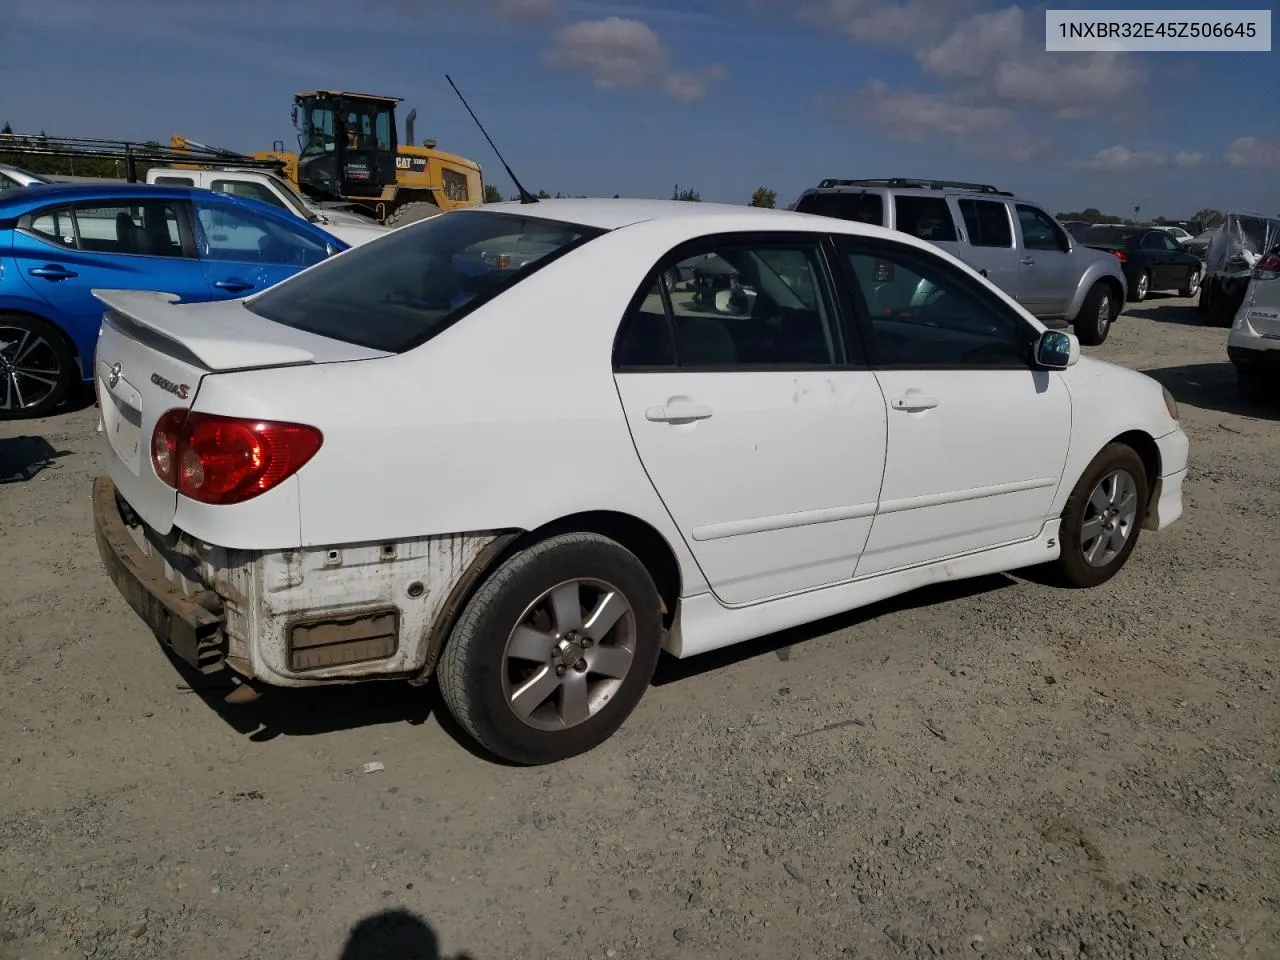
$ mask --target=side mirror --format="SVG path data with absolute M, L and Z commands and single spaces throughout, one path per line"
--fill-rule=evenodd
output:
M 1080 347 L 1078 339 L 1072 334 L 1054 330 L 1050 330 L 1043 333 L 1036 344 L 1035 357 L 1038 366 L 1048 369 L 1065 369 L 1077 363 L 1080 356 Z

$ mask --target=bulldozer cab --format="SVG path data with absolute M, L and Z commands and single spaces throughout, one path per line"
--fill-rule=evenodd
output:
M 335 198 L 378 196 L 386 185 L 397 182 L 397 141 L 394 111 L 398 98 L 333 91 L 313 91 L 294 95 L 293 119 L 299 139 L 298 173 L 299 187 Z

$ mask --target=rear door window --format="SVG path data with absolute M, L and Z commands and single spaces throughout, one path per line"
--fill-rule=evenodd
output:
M 797 202 L 796 211 L 851 221 L 884 226 L 884 207 L 882 195 L 876 192 L 820 192 L 806 195 Z
M 971 246 L 984 247 L 1009 248 L 1013 246 L 1013 234 L 1007 206 L 1003 202 L 969 199 L 962 199 L 957 202 L 968 233 Z
M 596 228 L 520 215 L 466 210 L 444 214 L 404 227 L 372 242 L 354 248 L 247 301 L 245 307 L 269 320 L 330 338 L 390 352 L 403 352 L 424 343 L 482 304 L 507 291 L 547 263 L 605 232 Z
M 907 195 L 895 195 L 895 229 L 931 243 L 957 241 L 957 234 L 950 207 L 944 197 Z

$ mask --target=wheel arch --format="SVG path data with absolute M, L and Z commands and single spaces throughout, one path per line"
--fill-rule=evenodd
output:
M 413 682 L 424 683 L 432 675 L 460 615 L 480 587 L 499 566 L 513 555 L 539 542 L 564 533 L 594 533 L 613 540 L 634 554 L 650 573 L 658 590 L 664 627 L 669 628 L 673 623 L 683 583 L 678 559 L 667 539 L 649 523 L 632 515 L 615 511 L 600 510 L 582 512 L 562 517 L 531 530 L 509 530 L 501 532 L 458 580 L 426 637 L 427 656 L 422 671 Z
M 1124 432 L 1113 438 L 1110 442 L 1130 447 L 1137 453 L 1142 462 L 1146 476 L 1148 491 L 1148 508 L 1156 496 L 1162 468 L 1160 451 L 1155 439 L 1148 433 L 1142 430 L 1135 429 Z

